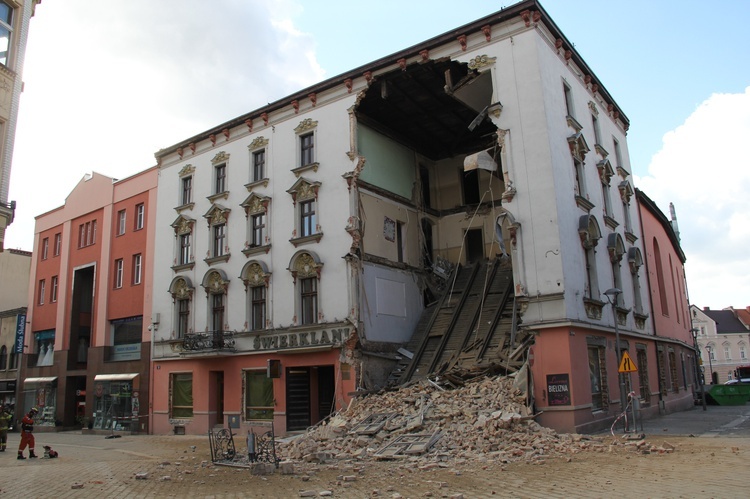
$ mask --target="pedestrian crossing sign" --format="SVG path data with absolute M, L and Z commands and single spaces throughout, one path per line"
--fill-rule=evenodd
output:
M 637 372 L 637 368 L 630 357 L 627 351 L 623 351 L 622 358 L 619 366 L 618 373 L 626 373 Z

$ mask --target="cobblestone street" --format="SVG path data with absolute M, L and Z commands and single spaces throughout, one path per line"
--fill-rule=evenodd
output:
M 608 435 L 597 437 L 615 443 L 603 452 L 586 451 L 563 457 L 550 458 L 529 463 L 458 462 L 420 467 L 408 461 L 341 462 L 334 464 L 295 464 L 294 474 L 253 475 L 248 469 L 211 465 L 208 437 L 184 436 L 125 436 L 108 440 L 102 435 L 83 435 L 79 432 L 37 433 L 37 452 L 42 455 L 43 445 L 49 445 L 60 453 L 59 459 L 15 460 L 20 435 L 11 432 L 8 452 L 0 455 L 0 497 L 108 497 L 119 498 L 152 497 L 317 497 L 324 496 L 352 498 L 381 497 L 445 497 L 450 498 L 533 497 L 747 497 L 747 462 L 750 455 L 750 437 L 735 424 L 719 432 L 706 432 L 694 437 L 670 435 L 667 428 L 647 434 L 646 440 L 654 445 L 676 447 L 673 452 L 641 454 L 634 447 Z M 239 452 L 244 452 L 243 441 L 238 438 Z M 138 479 L 135 475 L 146 473 L 148 478 Z

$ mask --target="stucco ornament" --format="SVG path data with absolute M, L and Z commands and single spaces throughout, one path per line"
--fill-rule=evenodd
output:
M 173 292 L 174 298 L 180 300 L 185 299 L 189 299 L 191 295 L 192 291 L 187 282 L 183 279 L 178 279 L 175 284 L 173 288 Z
M 468 64 L 469 69 L 476 70 L 483 70 L 488 68 L 495 64 L 497 57 L 490 57 L 486 55 L 480 55 L 475 58 L 471 59 Z
M 303 253 L 296 259 L 294 267 L 295 272 L 298 277 L 303 278 L 316 277 L 318 274 L 318 269 L 319 265 L 315 261 L 311 255 L 307 253 Z
M 267 284 L 267 277 L 268 275 L 258 263 L 254 263 L 249 266 L 245 275 L 245 280 L 246 285 L 251 286 L 258 286 L 263 284 Z
M 227 162 L 229 159 L 230 155 L 225 152 L 226 151 L 222 151 L 216 154 L 216 155 L 211 161 L 212 164 L 215 164 Z
M 191 175 L 196 171 L 196 167 L 190 164 L 186 164 L 178 173 L 179 177 L 183 177 L 186 176 Z
M 269 144 L 269 140 L 262 136 L 259 136 L 252 141 L 248 147 L 249 150 L 252 150 L 261 148 L 266 146 Z
M 294 129 L 296 133 L 302 133 L 313 129 L 317 127 L 318 121 L 313 120 L 310 118 L 306 118 Z
M 215 271 L 208 275 L 206 290 L 210 293 L 215 294 L 220 294 L 225 292 L 226 290 L 227 283 L 218 272 Z

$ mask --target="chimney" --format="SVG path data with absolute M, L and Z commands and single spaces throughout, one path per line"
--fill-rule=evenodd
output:
M 672 228 L 677 238 L 678 242 L 680 241 L 680 234 L 678 226 L 674 204 L 670 201 L 669 207 L 670 211 L 671 221 Z

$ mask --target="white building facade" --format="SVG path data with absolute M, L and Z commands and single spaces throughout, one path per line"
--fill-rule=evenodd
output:
M 566 430 L 583 431 L 609 424 L 620 410 L 614 334 L 621 336 L 620 348 L 636 357 L 636 344 L 648 344 L 653 335 L 626 138 L 629 122 L 607 91 L 536 1 L 527 1 L 321 83 L 160 151 L 153 313 L 153 431 L 200 433 L 228 421 L 251 427 L 274 422 L 276 433 L 303 429 L 346 405 L 356 391 L 382 388 L 402 351 L 429 322 L 431 305 L 456 291 L 456 280 L 440 280 L 454 268 L 487 272 L 486 282 L 508 275 L 510 295 L 481 290 L 483 300 L 468 295 L 454 310 L 475 306 L 469 329 L 482 330 L 487 308 L 502 298 L 508 318 L 499 313 L 489 322 L 507 322 L 534 342 L 519 355 L 531 365 L 533 402 L 543 424 Z M 456 346 L 445 335 L 436 348 L 429 332 L 409 354 L 423 357 L 438 349 L 459 357 L 473 348 L 468 332 Z M 438 356 L 423 367 L 409 367 L 412 374 L 456 361 Z M 612 287 L 620 290 L 611 306 L 603 292 Z M 644 375 L 656 386 L 656 369 Z M 481 350 L 508 348 L 487 343 Z

